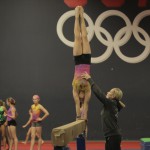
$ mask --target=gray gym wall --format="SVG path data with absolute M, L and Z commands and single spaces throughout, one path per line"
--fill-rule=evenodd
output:
M 72 48 L 65 45 L 59 38 L 56 31 L 56 26 L 59 19 L 63 14 L 71 9 L 64 4 L 63 0 L 0 0 L 0 99 L 4 100 L 11 95 L 16 101 L 16 107 L 19 115 L 17 119 L 18 124 L 17 129 L 18 136 L 20 140 L 24 140 L 27 129 L 23 129 L 22 126 L 29 118 L 28 111 L 32 103 L 32 94 L 38 94 L 41 98 L 41 104 L 48 109 L 50 115 L 43 123 L 43 139 L 49 140 L 52 128 L 71 122 L 75 120 L 75 108 L 72 93 L 72 82 L 74 71 L 74 64 L 72 54 Z M 150 104 L 150 58 L 149 56 L 143 61 L 139 63 L 133 64 L 125 62 L 116 55 L 114 50 L 112 54 L 105 62 L 91 65 L 91 74 L 96 83 L 97 83 L 105 93 L 113 87 L 119 87 L 123 90 L 124 94 L 123 100 L 126 104 L 126 108 L 120 113 L 119 118 L 120 125 L 123 131 L 123 139 L 136 140 L 142 137 L 146 137 L 150 135 L 150 112 L 149 108 Z M 126 0 L 124 4 L 118 8 L 112 7 L 107 7 L 99 0 L 89 0 L 85 7 L 85 11 L 91 18 L 94 22 L 101 13 L 111 9 L 118 10 L 127 15 L 131 22 L 133 22 L 134 18 L 141 12 L 150 8 L 150 2 L 148 1 L 147 6 L 143 7 L 138 7 L 138 0 Z M 100 113 L 102 105 L 93 94 L 89 106 L 88 129 L 88 139 L 93 140 L 104 140 L 101 128 Z M 132 57 L 140 55 L 143 51 L 145 47 L 140 44 L 132 35 L 131 39 L 125 45 L 121 47 L 122 52 L 124 55 Z M 116 17 L 109 17 L 102 24 L 105 29 L 114 37 L 120 28 L 124 27 L 125 25 L 124 21 L 120 18 Z M 95 35 L 91 41 L 92 56 L 95 57 L 103 54 L 107 47 L 98 41 Z M 64 23 L 64 34 L 67 39 L 73 41 L 73 32 L 74 16 Z M 139 26 L 142 27 L 150 36 L 150 15 L 141 21 Z

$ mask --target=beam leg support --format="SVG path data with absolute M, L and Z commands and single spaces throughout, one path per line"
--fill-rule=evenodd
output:
M 81 134 L 77 137 L 76 142 L 77 146 L 77 150 L 86 150 L 85 139 L 85 135 L 83 134 Z

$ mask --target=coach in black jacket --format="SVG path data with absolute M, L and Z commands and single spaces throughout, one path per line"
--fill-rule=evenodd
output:
M 103 93 L 97 85 L 95 84 L 90 75 L 85 72 L 86 73 L 82 74 L 82 78 L 83 78 L 89 81 L 92 90 L 94 94 L 95 94 L 99 101 L 103 103 L 103 108 L 101 112 L 102 127 L 106 141 L 105 146 L 105 150 L 121 150 L 120 143 L 121 145 L 121 133 L 120 128 L 118 124 L 118 113 L 121 109 L 125 107 L 125 105 L 120 101 L 122 97 L 123 93 L 119 88 L 115 88 L 111 89 L 105 96 Z

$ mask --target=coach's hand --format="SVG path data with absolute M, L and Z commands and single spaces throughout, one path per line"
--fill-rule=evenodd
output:
M 82 78 L 87 80 L 91 78 L 91 76 L 86 72 L 85 72 L 82 74 L 81 75 Z

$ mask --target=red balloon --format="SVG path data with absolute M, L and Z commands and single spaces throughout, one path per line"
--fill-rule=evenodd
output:
M 125 2 L 125 0 L 101 0 L 101 1 L 105 6 L 110 7 L 121 7 Z
M 67 6 L 71 8 L 75 8 L 77 6 L 85 6 L 87 4 L 87 0 L 64 0 L 64 2 Z

